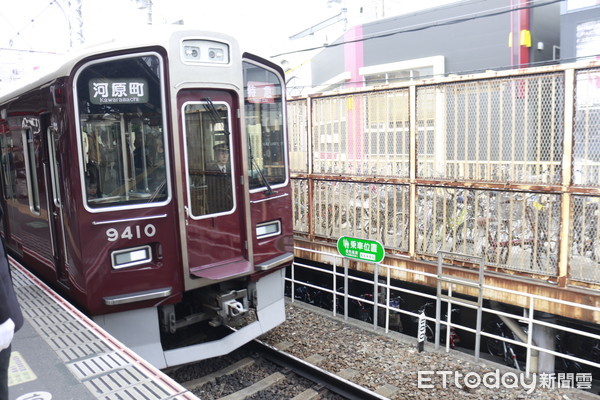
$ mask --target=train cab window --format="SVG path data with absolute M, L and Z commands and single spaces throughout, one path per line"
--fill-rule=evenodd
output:
M 270 190 L 275 187 L 285 184 L 287 180 L 286 155 L 287 142 L 285 142 L 283 117 L 284 109 L 281 79 L 278 75 L 262 66 L 247 62 L 243 62 L 244 71 L 246 128 L 249 140 L 249 173 L 251 190 Z
M 167 142 L 165 129 L 163 69 L 161 57 L 152 53 L 135 56 L 119 57 L 89 62 L 77 74 L 75 83 L 79 118 L 80 155 L 83 194 L 87 207 L 94 209 L 166 202 L 169 198 Z
M 227 103 L 215 102 L 207 98 L 199 102 L 188 102 L 183 105 L 183 113 L 185 121 L 184 130 L 186 141 L 187 165 L 187 178 L 189 189 L 189 201 L 192 217 L 202 217 L 206 215 L 225 214 L 231 212 L 235 207 L 235 197 L 233 191 L 233 164 L 232 149 L 230 145 L 230 110 Z

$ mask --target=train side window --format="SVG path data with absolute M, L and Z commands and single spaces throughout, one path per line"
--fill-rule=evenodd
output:
M 39 189 L 36 164 L 37 165 L 39 153 L 38 151 L 40 143 L 39 138 L 36 138 L 31 128 L 27 128 L 23 130 L 24 155 L 25 159 L 26 185 L 27 184 L 28 197 L 31 211 L 36 214 L 40 213 Z
M 85 65 L 76 75 L 76 90 L 79 124 L 81 171 L 81 182 L 85 203 L 89 209 L 97 209 L 118 207 L 123 208 L 148 204 L 166 203 L 170 198 L 167 148 L 163 62 L 161 57 L 152 52 L 93 61 Z
M 285 185 L 288 179 L 286 166 L 287 160 L 286 152 L 287 146 L 284 133 L 285 126 L 283 122 L 284 114 L 284 93 L 282 93 L 282 81 L 279 75 L 261 65 L 256 64 L 246 60 L 243 64 L 244 74 L 244 85 L 246 128 L 248 137 L 250 189 L 261 190 Z

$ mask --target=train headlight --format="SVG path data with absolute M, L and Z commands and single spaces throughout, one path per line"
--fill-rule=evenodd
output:
M 187 64 L 204 63 L 210 63 L 225 64 L 229 63 L 229 47 L 227 44 L 219 42 L 206 40 L 191 40 L 183 40 L 181 47 L 181 58 L 183 62 Z
M 120 269 L 142 264 L 150 262 L 152 259 L 152 252 L 150 246 L 144 246 L 140 247 L 126 249 L 114 251 L 112 253 L 112 267 L 115 269 Z
M 277 221 L 271 221 L 259 224 L 256 227 L 256 235 L 258 239 L 261 239 L 274 236 L 281 234 L 281 223 L 278 219 Z
M 225 58 L 225 52 L 220 48 L 209 48 L 208 53 L 209 58 L 214 61 L 218 62 L 222 62 Z
M 185 59 L 190 60 L 198 60 L 200 57 L 200 48 L 195 46 L 184 46 L 184 53 Z

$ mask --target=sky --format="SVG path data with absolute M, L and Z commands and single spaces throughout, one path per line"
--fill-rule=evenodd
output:
M 281 0 L 153 0 L 153 24 L 170 23 L 182 19 L 187 26 L 229 33 L 250 46 L 268 51 L 273 47 L 273 42 L 282 42 L 289 36 L 303 29 L 306 24 L 316 23 L 338 12 L 327 7 L 327 0 L 303 0 L 299 1 Z M 17 2 L 4 0 L 0 12 L 0 48 L 38 51 L 56 53 L 65 53 L 70 47 L 69 26 L 67 22 L 68 8 L 59 6 L 68 2 L 64 0 L 27 0 L 27 7 L 23 7 L 21 2 Z M 144 11 L 138 10 L 134 0 L 82 0 L 84 21 L 84 35 L 87 42 L 93 43 L 146 24 L 147 17 Z
M 293 35 L 339 13 L 341 7 L 357 10 L 360 0 L 167 0 L 153 0 L 153 24 L 169 24 L 182 19 L 185 26 L 228 33 L 237 38 L 243 49 L 266 57 L 295 48 L 302 48 L 306 41 L 290 42 L 288 38 Z M 64 54 L 78 41 L 70 35 L 68 0 L 26 0 L 26 7 L 19 1 L 2 0 L 0 11 L 0 67 L 20 66 L 33 60 L 42 65 L 46 54 Z M 90 44 L 128 33 L 137 27 L 147 24 L 148 18 L 145 11 L 138 9 L 139 3 L 148 0 L 81 0 L 84 21 L 83 32 L 86 43 Z M 382 8 L 383 4 L 397 13 L 414 11 L 420 8 L 427 8 L 457 0 L 361 0 L 367 7 Z M 77 32 L 77 26 L 71 26 L 72 32 Z M 25 49 L 28 53 L 17 51 Z

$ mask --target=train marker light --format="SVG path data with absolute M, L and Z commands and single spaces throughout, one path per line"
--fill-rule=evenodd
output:
M 258 239 L 261 239 L 278 235 L 281 233 L 281 221 L 278 220 L 257 224 L 256 229 L 256 235 Z
M 132 248 L 122 250 L 112 251 L 112 265 L 114 269 L 120 269 L 133 266 L 138 265 L 145 263 L 150 262 L 152 258 L 152 254 L 150 246 L 144 246 L 140 247 Z
M 337 247 L 340 254 L 345 257 L 355 259 L 361 261 L 375 263 L 379 263 L 385 258 L 385 251 L 383 245 L 377 241 L 356 238 L 346 237 L 340 237 L 337 243 Z

